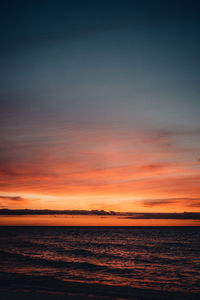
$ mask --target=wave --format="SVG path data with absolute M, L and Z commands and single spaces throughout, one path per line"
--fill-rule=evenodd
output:
M 51 260 L 43 258 L 33 257 L 26 255 L 17 253 L 13 253 L 4 251 L 0 251 L 0 258 L 5 261 L 6 259 L 10 261 L 12 260 L 23 263 L 36 266 L 36 265 L 41 266 L 53 268 L 67 268 L 71 270 L 74 269 L 80 269 L 85 271 L 96 272 L 103 271 L 101 272 L 120 273 L 130 273 L 131 269 L 112 268 L 108 267 L 108 266 L 85 262 L 76 262 L 57 260 Z
M 94 271 L 102 270 L 107 271 L 109 268 L 105 266 L 84 262 L 70 262 L 58 260 L 51 260 L 43 258 L 34 257 L 30 257 L 30 256 L 17 253 L 6 252 L 4 251 L 0 251 L 0 257 L 3 259 L 13 259 L 18 261 L 19 263 L 19 260 L 24 263 L 27 263 L 32 265 L 36 265 L 48 267 L 62 268 L 79 269 Z
M 36 265 L 40 266 L 58 268 L 81 269 L 87 271 L 99 271 L 112 273 L 117 274 L 122 274 L 124 275 L 134 273 L 134 265 L 141 264 L 146 265 L 159 264 L 157 265 L 176 264 L 183 263 L 187 264 L 187 261 L 182 259 L 168 258 L 151 257 L 148 259 L 144 259 L 142 256 L 138 255 L 132 258 L 132 267 L 127 268 L 123 267 L 122 268 L 118 267 L 113 267 L 105 265 L 86 262 L 76 262 L 59 260 L 55 260 L 32 256 L 24 254 L 16 253 L 5 251 L 0 250 L 0 255 L 1 261 L 9 260 L 13 260 L 19 263 L 25 263 L 31 265 Z M 111 255 L 107 254 L 96 254 L 92 251 L 80 249 L 72 249 L 65 252 L 72 254 L 85 257 L 102 258 L 110 259 L 111 260 L 116 258 L 123 262 L 123 258 L 120 256 Z
M 112 254 L 106 253 L 98 253 L 95 251 L 83 249 L 79 249 L 75 248 L 76 249 L 68 249 L 64 251 L 64 253 L 71 256 L 80 257 L 85 257 L 89 258 L 113 260 L 128 261 L 128 259 L 121 255 Z
M 36 249 L 40 251 L 44 251 L 49 249 L 49 245 L 43 244 L 45 243 L 41 243 L 30 241 L 22 240 L 18 239 L 14 240 L 10 239 L 11 240 L 7 240 L 3 243 L 7 243 L 6 244 L 8 248 L 9 246 L 13 248 L 13 247 L 17 248 L 21 250 L 22 249 L 28 249 L 32 250 Z
M 112 274 L 117 275 L 129 276 L 134 273 L 134 268 L 127 268 L 113 267 L 91 263 L 85 262 L 76 262 L 57 260 L 53 260 L 36 257 L 31 257 L 27 255 L 17 253 L 13 253 L 4 251 L 0 251 L 0 256 L 1 260 L 5 262 L 8 259 L 10 264 L 12 260 L 13 262 L 18 264 L 22 263 L 24 265 L 29 265 L 42 267 L 55 268 L 66 268 L 70 270 L 82 270 L 88 272 L 100 272 L 105 274 L 108 273 Z
M 172 292 L 163 290 L 153 290 L 149 288 L 145 289 L 134 288 L 126 286 L 109 285 L 97 283 L 85 283 L 73 281 L 69 281 L 67 282 L 54 277 L 46 276 L 32 276 L 14 273 L 0 272 L 0 287 L 3 288 L 16 289 L 21 288 L 30 290 L 34 289 L 35 291 L 40 290 L 51 292 L 57 292 L 65 294 L 79 295 L 86 296 L 90 295 L 97 296 L 103 296 L 109 299 L 117 298 L 130 299 L 147 300 L 151 299 L 160 300 L 169 300 L 173 299 L 180 300 L 195 300 L 199 299 L 199 294 L 195 293 Z

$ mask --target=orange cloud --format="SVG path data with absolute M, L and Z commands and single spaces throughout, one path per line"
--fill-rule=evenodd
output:
M 168 132 L 163 132 L 149 136 L 147 133 L 127 130 L 114 131 L 110 130 L 96 130 L 92 131 L 72 129 L 52 136 L 46 141 L 41 137 L 38 141 L 35 136 L 31 142 L 24 143 L 27 139 L 19 144 L 14 143 L 4 143 L 4 151 L 0 152 L 0 190 L 5 193 L 17 193 L 20 197 L 23 193 L 44 195 L 35 199 L 35 208 L 39 205 L 45 206 L 60 207 L 69 209 L 73 205 L 82 209 L 90 207 L 105 209 L 109 206 L 113 209 L 122 210 L 161 209 L 170 209 L 176 207 L 181 210 L 189 208 L 195 211 L 199 208 L 191 199 L 199 197 L 200 190 L 199 163 L 191 158 L 191 153 L 173 143 L 174 135 Z M 45 195 L 57 196 L 58 200 L 51 203 L 43 199 Z M 171 200 L 187 198 L 189 201 L 174 201 Z M 29 201 L 26 206 L 32 208 L 33 201 Z M 4 198 L 9 207 L 12 200 Z M 70 197 L 76 199 L 76 203 L 69 201 Z M 138 200 L 132 203 L 126 198 Z M 150 199 L 146 205 L 142 199 Z M 21 201 L 17 203 L 26 203 Z M 166 199 L 162 201 L 158 199 Z

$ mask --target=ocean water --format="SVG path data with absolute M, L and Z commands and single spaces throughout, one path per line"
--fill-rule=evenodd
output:
M 14 287 L 63 291 L 94 294 L 115 297 L 142 299 L 174 299 L 193 299 L 197 299 L 200 294 L 200 227 L 195 227 L 0 227 L 0 265 L 1 285 L 5 288 Z

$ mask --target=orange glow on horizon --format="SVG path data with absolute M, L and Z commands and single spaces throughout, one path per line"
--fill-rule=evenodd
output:
M 54 215 L 50 216 L 46 215 L 38 216 L 1 216 L 0 221 L 0 226 L 200 226 L 200 220 L 187 220 L 165 219 L 127 219 L 126 217 L 112 216 L 84 216 Z
M 169 135 L 149 137 L 146 133 L 138 131 L 122 130 L 117 131 L 96 129 L 88 131 L 84 129 L 80 130 L 72 129 L 69 133 L 62 134 L 58 132 L 58 138 L 51 145 L 40 148 L 25 148 L 25 152 L 29 151 L 29 156 L 19 161 L 15 160 L 2 162 L 0 169 L 0 182 L 1 186 L 0 199 L 0 208 L 55 209 L 78 209 L 89 210 L 96 209 L 137 212 L 182 212 L 187 211 L 196 212 L 200 211 L 200 186 L 199 163 L 192 160 L 189 152 L 181 151 L 175 147 L 167 147 L 171 141 Z M 66 143 L 65 138 L 69 141 L 70 146 Z

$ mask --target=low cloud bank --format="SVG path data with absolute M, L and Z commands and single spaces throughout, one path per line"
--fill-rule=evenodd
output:
M 47 209 L 43 210 L 21 209 L 0 209 L 0 215 L 8 215 L 12 216 L 21 215 L 92 215 L 113 216 L 118 216 L 122 218 L 133 219 L 189 219 L 200 220 L 200 212 L 195 212 L 173 213 L 143 213 L 121 212 L 108 211 L 100 210 L 49 210 Z

